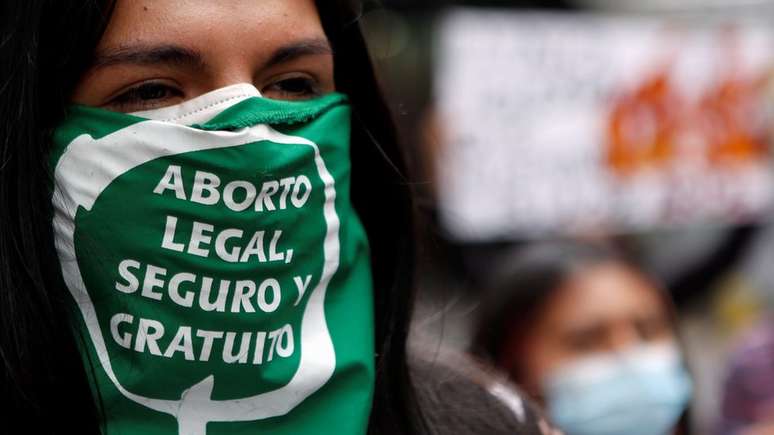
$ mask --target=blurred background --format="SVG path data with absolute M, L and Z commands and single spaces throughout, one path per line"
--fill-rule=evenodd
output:
M 499 352 L 493 359 L 508 372 L 508 353 L 540 354 L 540 334 L 514 339 L 507 328 L 552 328 L 547 316 L 561 305 L 558 288 L 583 311 L 582 301 L 613 302 L 595 281 L 583 281 L 582 266 L 624 264 L 629 278 L 607 279 L 610 287 L 631 289 L 633 306 L 647 306 L 647 293 L 665 294 L 665 315 L 693 381 L 686 433 L 774 433 L 774 329 L 768 321 L 774 309 L 774 173 L 771 162 L 774 137 L 774 2 L 759 0 L 591 0 L 478 1 L 386 0 L 367 8 L 361 20 L 407 150 L 420 210 L 425 219 L 417 225 L 422 244 L 418 273 L 421 304 L 415 316 L 415 338 L 433 346 L 462 350 L 480 349 L 483 320 L 502 319 L 487 326 L 506 348 L 517 343 L 519 351 Z M 628 318 L 599 317 L 599 327 L 573 339 L 578 354 L 614 353 L 617 347 L 600 343 L 623 329 Z M 539 373 L 537 387 L 519 374 L 513 379 L 548 407 L 552 399 Z M 639 322 L 635 308 L 629 315 L 643 342 L 658 334 L 658 322 Z M 541 267 L 550 271 L 551 285 L 520 279 Z M 538 301 L 536 294 L 553 294 L 551 301 Z

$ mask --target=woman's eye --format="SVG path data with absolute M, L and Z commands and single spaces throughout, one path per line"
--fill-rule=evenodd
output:
M 262 94 L 265 98 L 288 100 L 296 100 L 313 98 L 321 95 L 322 93 L 318 84 L 313 78 L 304 76 L 297 76 L 278 80 L 269 85 L 262 90 Z
M 668 320 L 662 317 L 656 316 L 648 318 L 638 319 L 635 325 L 640 338 L 646 341 L 651 341 L 659 339 L 669 335 L 670 328 Z
M 564 336 L 564 344 L 566 348 L 577 354 L 582 354 L 591 353 L 603 349 L 605 345 L 605 334 L 606 332 L 602 326 L 593 326 L 572 331 Z
M 164 83 L 148 82 L 134 87 L 127 90 L 110 100 L 106 106 L 112 109 L 123 112 L 130 112 L 153 109 L 174 104 L 182 100 L 183 94 L 180 90 Z

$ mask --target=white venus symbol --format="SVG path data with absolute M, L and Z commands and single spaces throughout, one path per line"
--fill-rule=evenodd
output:
M 68 147 L 55 168 L 55 190 L 52 201 L 56 211 L 54 221 L 56 244 L 65 282 L 78 305 L 97 353 L 102 368 L 115 386 L 126 398 L 153 410 L 171 415 L 178 421 L 179 435 L 205 435 L 207 422 L 239 422 L 260 420 L 286 414 L 325 384 L 334 373 L 336 358 L 324 311 L 324 302 L 328 284 L 339 267 L 339 218 L 335 209 L 336 192 L 333 178 L 326 167 L 316 144 L 304 138 L 284 135 L 263 124 L 233 132 L 197 130 L 174 124 L 152 121 L 143 121 L 96 140 L 87 135 L 78 136 Z M 212 374 L 184 391 L 179 400 L 154 399 L 134 394 L 123 387 L 114 373 L 94 305 L 87 291 L 77 263 L 74 248 L 75 215 L 79 206 L 91 210 L 100 193 L 118 176 L 146 162 L 161 157 L 187 152 L 221 148 L 267 140 L 275 143 L 307 145 L 313 149 L 315 167 L 324 184 L 325 201 L 323 211 L 326 227 L 324 246 L 324 263 L 320 281 L 311 292 L 301 322 L 299 368 L 285 386 L 253 396 L 226 400 L 211 400 L 215 380 Z

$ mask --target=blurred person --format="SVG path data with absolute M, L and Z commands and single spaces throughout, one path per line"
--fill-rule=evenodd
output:
M 473 346 L 474 352 L 488 359 L 508 373 L 512 380 L 545 407 L 553 423 L 568 435 L 661 435 L 686 433 L 685 412 L 691 396 L 692 382 L 683 364 L 668 297 L 651 279 L 612 251 L 602 247 L 573 243 L 555 243 L 531 246 L 507 256 L 492 274 L 493 284 L 482 304 L 478 329 Z
M 484 428 L 457 411 L 471 410 L 469 393 L 483 409 L 506 408 L 502 401 L 464 375 L 455 379 L 457 389 L 445 390 L 428 363 L 408 358 L 406 345 L 412 300 L 413 239 L 411 193 L 404 177 L 402 155 L 357 22 L 361 12 L 357 1 L 278 0 L 213 2 L 202 0 L 15 0 L 0 4 L 0 409 L 4 434 L 16 427 L 19 433 L 230 434 L 242 433 L 303 434 L 540 434 L 539 423 L 504 410 Z M 284 235 L 296 241 L 296 261 L 290 261 L 291 251 L 263 253 L 260 230 L 238 256 L 239 227 L 292 225 Z M 320 328 L 305 327 L 296 342 L 283 326 L 268 341 L 264 325 L 287 321 L 296 297 L 308 321 Z M 259 291 L 244 278 L 240 293 L 223 278 L 214 304 L 203 273 L 264 277 Z M 265 297 L 277 284 L 265 276 L 268 269 L 282 278 L 314 265 L 322 269 L 290 281 L 289 297 Z M 162 212 L 188 219 L 190 238 L 186 253 L 169 214 L 164 225 L 144 225 Z M 304 173 L 314 179 L 314 188 L 286 191 Z M 264 201 L 243 207 L 255 194 L 255 182 L 263 182 Z M 305 212 L 289 210 L 286 201 L 301 203 L 311 201 Z M 224 178 L 223 201 L 217 199 L 216 173 Z M 187 268 L 165 284 L 165 270 Z M 281 186 L 286 189 L 276 204 L 269 199 Z M 195 220 L 201 214 L 218 227 Z M 114 270 L 114 259 L 127 258 Z
M 728 373 L 724 383 L 721 412 L 716 434 L 721 435 L 774 435 L 774 321 L 768 319 L 744 334 L 740 339 L 731 355 Z

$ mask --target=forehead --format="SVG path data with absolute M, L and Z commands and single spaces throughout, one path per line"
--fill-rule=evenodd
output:
M 305 39 L 325 37 L 314 0 L 118 0 L 110 22 L 97 50 L 108 50 L 135 44 L 174 44 L 204 52 L 228 49 L 230 54 L 239 53 L 247 55 L 294 39 Z
M 663 313 L 667 310 L 659 289 L 646 279 L 624 265 L 610 263 L 594 266 L 580 272 L 570 279 L 556 295 L 550 310 L 550 315 L 566 324 L 582 324 L 590 322 L 624 319 Z

